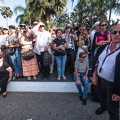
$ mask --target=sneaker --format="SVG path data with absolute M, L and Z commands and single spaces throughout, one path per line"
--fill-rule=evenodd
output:
M 82 104 L 85 105 L 86 105 L 86 99 L 83 99 Z

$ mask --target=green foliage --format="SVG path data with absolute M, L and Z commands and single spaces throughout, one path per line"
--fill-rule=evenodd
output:
M 72 21 L 78 23 L 78 24 L 81 23 L 85 24 L 87 26 L 92 26 L 93 23 L 97 21 L 103 20 L 107 20 L 107 12 L 110 11 L 109 14 L 110 12 L 109 16 L 109 20 L 110 22 L 111 12 L 113 10 L 114 10 L 118 12 L 118 8 L 120 10 L 119 0 L 78 0 L 78 4 L 75 6 L 74 10 L 71 14 L 71 17 Z M 71 2 L 74 2 L 74 0 L 71 0 Z
M 0 8 L 1 15 L 5 18 L 9 18 L 7 17 L 11 18 L 13 14 L 13 13 L 10 9 L 9 7 L 3 6 L 1 7 Z

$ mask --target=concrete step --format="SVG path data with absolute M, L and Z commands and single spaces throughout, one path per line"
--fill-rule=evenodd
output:
M 78 93 L 78 90 L 77 90 L 75 82 L 59 82 L 61 81 L 57 82 L 41 82 L 37 81 L 39 82 L 35 81 L 36 82 L 32 81 L 12 81 L 10 82 L 9 82 L 7 87 L 7 91 L 12 92 L 61 92 L 70 93 L 68 92 Z M 89 88 L 89 93 L 90 91 L 90 86 Z M 90 84 L 89 87 L 91 84 L 90 82 Z

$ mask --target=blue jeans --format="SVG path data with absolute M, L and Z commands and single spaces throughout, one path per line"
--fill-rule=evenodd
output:
M 10 56 L 14 66 L 15 72 L 17 74 L 22 74 L 22 67 L 21 56 L 20 49 L 18 48 L 16 48 L 15 52 L 12 56 L 11 54 Z
M 65 69 L 65 65 L 67 56 L 65 55 L 63 56 L 55 56 L 56 61 L 57 65 L 57 68 L 58 76 L 64 76 Z
M 83 77 L 79 77 L 79 80 L 82 82 L 79 84 L 76 83 L 77 88 L 79 92 L 79 95 L 82 96 L 83 99 L 86 99 L 88 94 L 88 90 L 89 84 L 88 80 L 87 80 Z M 74 79 L 76 82 L 76 75 L 74 73 Z M 84 89 L 83 87 L 83 91 L 81 87 L 83 84 Z M 81 84 L 82 84 L 82 85 L 81 86 Z

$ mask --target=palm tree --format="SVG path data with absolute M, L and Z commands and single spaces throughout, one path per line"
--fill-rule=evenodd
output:
M 1 16 L 2 15 L 6 20 L 7 28 L 8 26 L 8 18 L 11 18 L 13 14 L 13 13 L 10 9 L 9 7 L 4 6 L 0 7 Z
M 23 12 L 16 17 L 16 22 L 20 22 L 18 23 L 21 24 L 23 23 L 27 25 L 31 25 L 31 20 L 32 16 L 31 18 L 30 13 L 25 7 L 19 5 L 14 8 L 14 13 L 17 15 L 18 12 Z
M 91 26 L 94 22 L 95 21 L 106 19 L 107 19 L 107 12 L 109 9 L 110 13 L 109 16 L 109 20 L 110 22 L 111 15 L 111 11 L 116 8 L 118 12 L 118 9 L 120 9 L 120 7 L 117 6 L 119 6 L 118 3 L 119 0 L 108 0 L 110 1 L 106 0 L 78 0 L 78 4 L 75 6 L 74 11 L 74 16 L 79 15 L 79 21 L 85 22 L 88 21 Z M 71 2 L 74 2 L 74 0 L 71 0 Z
M 50 22 L 50 19 L 52 15 L 53 17 L 57 15 L 58 15 L 59 12 L 63 12 L 65 6 L 67 2 L 67 0 L 41 0 L 43 1 L 37 0 L 26 0 L 26 4 L 29 11 L 32 11 L 32 16 L 36 17 L 37 16 L 38 16 L 40 20 L 44 20 L 46 24 Z

